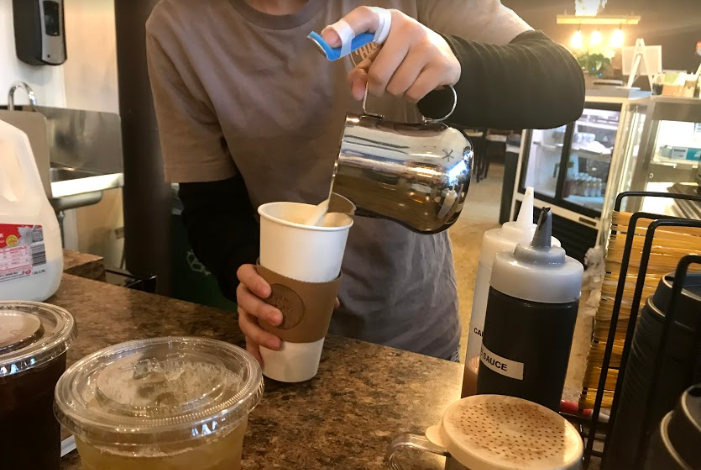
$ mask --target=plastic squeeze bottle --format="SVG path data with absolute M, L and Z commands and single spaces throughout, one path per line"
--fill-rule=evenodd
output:
M 496 255 L 490 285 L 477 383 L 477 393 L 514 396 L 538 403 L 555 411 L 559 409 L 577 315 L 583 272 L 582 264 L 567 255 L 562 248 L 552 246 L 551 239 L 552 215 L 549 208 L 543 208 L 531 245 L 519 244 L 512 253 L 505 252 Z
M 513 252 L 518 243 L 527 243 L 532 240 L 536 226 L 533 222 L 533 207 L 534 189 L 528 186 L 516 221 L 504 223 L 501 227 L 489 230 L 484 233 L 476 278 L 468 339 L 462 390 L 462 397 L 470 396 L 476 394 L 477 373 L 482 342 L 482 334 L 489 291 L 489 284 L 492 273 L 492 267 L 496 254 L 502 252 Z M 553 246 L 560 246 L 560 242 L 553 238 L 552 242 Z

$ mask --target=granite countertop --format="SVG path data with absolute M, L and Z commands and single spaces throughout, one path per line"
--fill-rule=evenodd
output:
M 64 250 L 64 272 L 73 275 L 90 279 L 101 280 L 105 280 L 106 273 L 104 261 L 102 257 L 69 250 Z
M 383 454 L 394 435 L 406 432 L 422 433 L 428 426 L 437 423 L 447 405 L 459 398 L 463 370 L 459 364 L 331 335 L 326 341 L 317 378 L 305 383 L 286 385 L 267 381 L 264 399 L 251 415 L 244 445 L 242 469 L 387 469 Z M 215 338 L 243 346 L 243 338 L 232 313 L 123 288 L 65 273 L 59 292 L 47 302 L 64 307 L 74 315 L 78 328 L 78 338 L 67 354 L 69 364 L 90 353 L 107 346 L 132 339 L 172 335 L 194 335 Z M 443 468 L 439 459 L 431 457 L 424 459 L 413 457 L 407 460 L 406 468 Z M 77 470 L 81 468 L 77 452 L 63 458 L 61 470 Z

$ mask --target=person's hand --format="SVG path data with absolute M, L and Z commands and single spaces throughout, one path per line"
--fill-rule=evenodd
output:
M 272 293 L 271 287 L 258 273 L 253 265 L 248 264 L 240 267 L 237 272 L 237 277 L 240 283 L 237 289 L 237 299 L 239 319 L 239 326 L 246 338 L 246 350 L 252 354 L 262 365 L 263 361 L 258 347 L 263 346 L 272 350 L 280 350 L 282 343 L 280 338 L 262 329 L 258 324 L 258 320 L 264 320 L 275 326 L 281 325 L 284 316 L 278 309 L 266 303 L 263 299 L 267 299 Z M 340 307 L 340 301 L 336 298 L 335 308 Z
M 366 83 L 372 95 L 381 96 L 386 92 L 395 96 L 403 96 L 410 101 L 416 102 L 435 89 L 447 85 L 457 84 L 461 74 L 461 66 L 447 42 L 439 35 L 412 18 L 397 10 L 390 10 L 392 18 L 390 32 L 384 44 L 369 57 L 364 60 L 351 71 L 348 77 L 353 96 L 357 100 L 363 99 Z M 362 6 L 355 9 L 343 18 L 357 35 L 364 32 L 376 32 L 379 21 L 379 16 L 375 8 Z M 322 32 L 322 37 L 333 47 L 341 47 L 341 40 L 336 31 L 327 26 Z
M 258 274 L 254 266 L 249 264 L 241 266 L 236 273 L 240 283 L 237 289 L 237 299 L 239 319 L 239 326 L 246 338 L 246 348 L 262 365 L 262 359 L 259 348 L 261 345 L 272 350 L 279 350 L 282 344 L 280 338 L 263 330 L 258 324 L 258 320 L 264 320 L 275 326 L 279 325 L 283 320 L 282 313 L 276 308 L 266 303 L 263 299 L 267 299 L 272 293 L 270 285 Z

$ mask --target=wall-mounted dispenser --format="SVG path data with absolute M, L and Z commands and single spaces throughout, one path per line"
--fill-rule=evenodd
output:
M 62 65 L 67 59 L 64 20 L 64 0 L 13 0 L 13 9 L 15 40 L 17 57 L 23 62 L 33 65 Z

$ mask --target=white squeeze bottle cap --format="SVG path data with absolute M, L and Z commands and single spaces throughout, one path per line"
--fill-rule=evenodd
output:
M 483 238 L 474 292 L 466 358 L 465 373 L 463 381 L 463 397 L 475 394 L 477 369 L 479 365 L 479 358 L 482 342 L 482 335 L 489 291 L 493 263 L 497 253 L 513 251 L 519 243 L 529 243 L 532 239 L 536 229 L 536 225 L 533 220 L 534 188 L 527 187 L 519 213 L 516 221 L 508 222 L 499 227 L 486 231 Z M 560 246 L 560 242 L 553 238 L 552 246 Z
M 493 273 L 490 283 L 492 288 L 515 299 L 531 302 L 559 304 L 577 302 L 580 297 L 583 273 L 583 265 L 565 254 L 565 250 L 552 244 L 551 232 L 552 228 L 552 215 L 548 207 L 542 210 L 538 226 L 531 243 L 519 243 L 512 253 L 506 252 L 498 254 L 495 260 Z
M 491 269 L 496 254 L 503 251 L 512 251 L 517 244 L 529 242 L 532 238 L 535 231 L 536 225 L 533 221 L 533 207 L 534 191 L 532 187 L 527 187 L 524 198 L 516 221 L 503 223 L 502 227 L 489 230 L 484 234 L 480 256 L 480 262 Z

